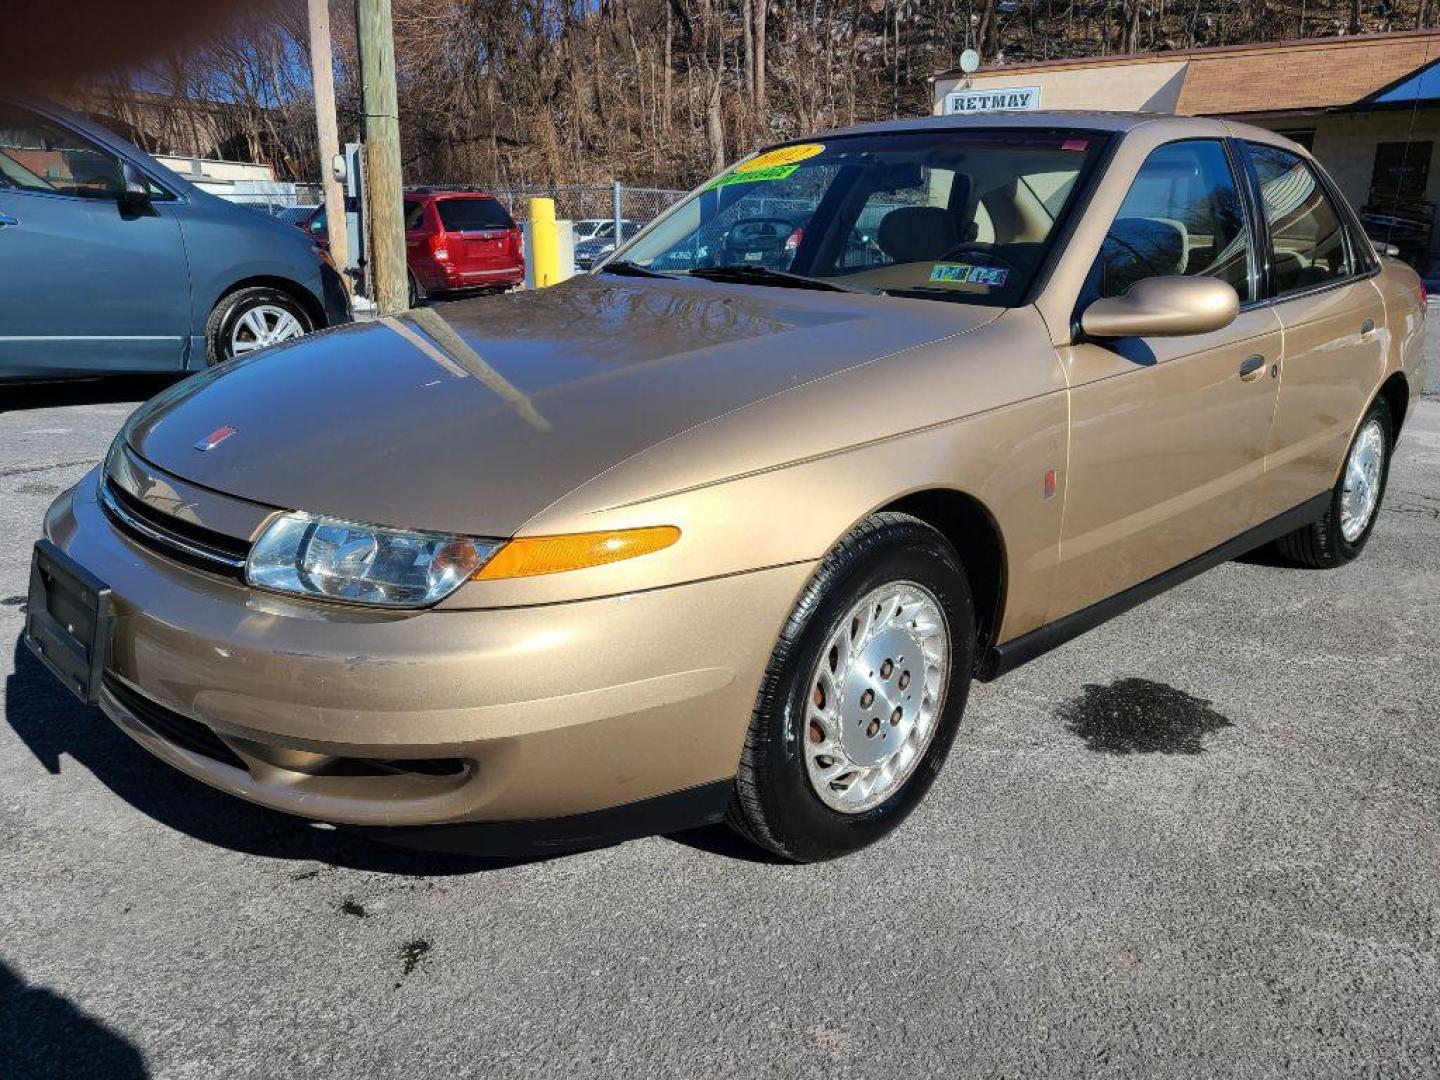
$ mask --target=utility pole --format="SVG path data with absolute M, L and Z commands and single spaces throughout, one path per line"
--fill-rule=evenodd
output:
M 405 242 L 392 10 L 390 0 L 357 0 L 357 18 L 363 97 L 367 217 L 370 240 L 368 264 L 379 316 L 398 314 L 408 309 L 408 287 Z
M 335 264 L 343 274 L 348 262 L 348 240 L 343 187 L 335 176 L 333 163 L 339 152 L 328 0 L 308 0 L 310 50 L 321 172 L 322 196 L 330 253 Z

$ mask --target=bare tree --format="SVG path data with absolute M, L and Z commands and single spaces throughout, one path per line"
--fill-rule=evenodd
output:
M 835 125 L 930 109 L 929 75 L 952 66 L 965 46 L 978 46 L 986 65 L 1047 57 L 1238 43 L 1306 33 L 1367 32 L 1395 25 L 1429 26 L 1434 21 L 1433 0 L 1387 0 L 1373 8 L 1351 0 L 1105 0 L 1093 3 L 983 0 L 394 0 L 403 158 L 410 182 L 550 184 L 624 182 L 685 186 L 757 145 Z M 282 175 L 310 178 L 316 166 L 302 1 L 270 0 L 184 53 L 157 59 L 146 71 L 117 73 L 81 102 L 155 150 L 211 153 L 270 161 Z M 342 139 L 357 137 L 360 122 L 352 7 L 336 2 L 332 12 Z

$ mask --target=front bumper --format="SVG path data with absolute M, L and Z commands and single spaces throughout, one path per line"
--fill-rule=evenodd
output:
M 802 564 L 611 598 L 527 608 L 394 613 L 293 600 L 249 589 L 241 582 L 171 562 L 117 532 L 96 501 L 98 470 L 57 501 L 46 518 L 46 537 L 112 589 L 113 630 L 100 706 L 121 728 L 165 762 L 217 788 L 274 809 L 336 823 L 384 826 L 553 818 L 617 807 L 733 777 L 764 667 L 784 619 L 813 567 Z

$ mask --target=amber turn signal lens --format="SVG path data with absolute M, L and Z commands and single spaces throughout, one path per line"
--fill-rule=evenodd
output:
M 506 543 L 473 577 L 477 580 L 492 580 L 542 575 L 603 565 L 659 551 L 674 544 L 681 536 L 680 530 L 672 525 L 616 531 L 519 538 Z

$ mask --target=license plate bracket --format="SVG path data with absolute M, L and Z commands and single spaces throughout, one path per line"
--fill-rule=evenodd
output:
M 48 540 L 38 541 L 33 552 L 24 638 L 28 647 L 70 691 L 86 704 L 96 704 L 109 651 L 111 633 L 111 589 Z

